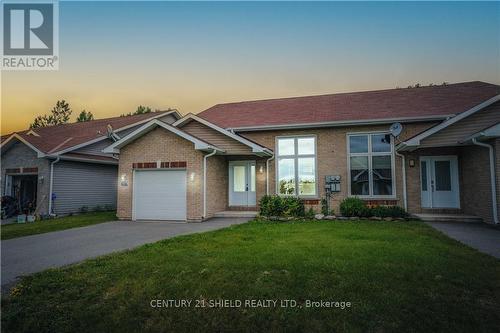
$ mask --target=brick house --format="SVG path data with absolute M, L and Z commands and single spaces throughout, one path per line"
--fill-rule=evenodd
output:
M 373 204 L 398 205 L 424 217 L 439 214 L 461 215 L 472 220 L 480 219 L 488 223 L 497 223 L 500 188 L 500 86 L 481 82 L 468 82 L 441 86 L 348 93 L 221 104 L 216 105 L 196 115 L 189 114 L 171 124 L 153 119 L 103 150 L 108 153 L 119 154 L 118 218 L 135 220 L 152 219 L 201 221 L 227 210 L 256 210 L 260 198 L 266 194 L 292 195 L 303 198 L 307 206 L 319 211 L 321 199 L 326 197 L 326 187 L 333 178 L 339 183 L 330 196 L 330 206 L 337 211 L 341 199 L 354 195 Z M 401 124 L 390 132 L 390 125 Z

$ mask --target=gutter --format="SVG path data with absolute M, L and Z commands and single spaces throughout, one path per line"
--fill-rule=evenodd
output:
M 269 162 L 275 158 L 275 156 L 273 153 L 272 156 L 266 160 L 266 195 L 269 195 Z
M 227 128 L 225 129 L 234 132 L 264 131 L 267 130 L 294 129 L 314 128 L 333 127 L 355 126 L 368 125 L 375 125 L 390 124 L 396 122 L 400 122 L 407 123 L 412 122 L 443 121 L 455 115 L 454 114 L 450 115 L 428 116 L 407 117 L 378 119 L 370 119 L 346 121 L 338 121 L 316 122 L 309 123 L 289 124 L 266 125 L 260 126 L 237 127 Z
M 492 210 L 493 214 L 494 224 L 499 224 L 499 220 L 497 206 L 498 205 L 496 195 L 496 182 L 495 169 L 494 154 L 494 150 L 492 145 L 477 141 L 477 138 L 472 138 L 472 143 L 479 146 L 485 147 L 489 149 L 490 178 L 491 186 L 492 203 L 493 207 Z
M 400 157 L 402 160 L 402 175 L 403 195 L 403 202 L 405 211 L 407 211 L 408 207 L 407 206 L 407 194 L 406 175 L 406 162 L 405 155 L 395 152 L 396 156 Z
M 51 215 L 52 213 L 52 202 L 53 184 L 53 178 L 54 164 L 58 163 L 60 160 L 60 156 L 57 156 L 56 160 L 52 161 L 50 167 L 50 175 L 49 194 L 49 203 L 48 214 Z
M 216 149 L 212 149 L 214 150 L 210 153 L 204 156 L 203 165 L 203 214 L 202 219 L 205 219 L 206 217 L 206 205 L 207 207 L 206 200 L 207 192 L 206 188 L 207 174 L 207 161 L 208 157 L 210 157 L 216 154 Z
M 114 161 L 95 160 L 90 159 L 78 158 L 65 157 L 61 159 L 68 161 L 72 161 L 88 163 L 98 164 L 115 165 L 119 165 L 118 160 Z

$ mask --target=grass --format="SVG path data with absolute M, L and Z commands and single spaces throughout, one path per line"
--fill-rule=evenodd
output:
M 315 221 L 284 223 L 255 221 L 213 232 L 178 237 L 143 246 L 137 249 L 86 261 L 80 264 L 46 271 L 24 278 L 2 302 L 2 329 L 6 332 L 136 332 L 140 331 L 195 332 L 323 331 L 366 332 L 497 332 L 500 322 L 500 261 L 460 244 L 419 222 Z M 242 300 L 257 299 L 295 300 L 298 307 L 244 308 L 194 308 L 194 301 L 214 299 Z M 150 302 L 157 299 L 193 300 L 191 307 L 177 308 L 151 308 Z M 350 308 L 306 308 L 306 300 L 331 300 L 351 302 Z
M 16 224 L 1 225 L 1 240 L 10 239 L 25 236 L 50 232 L 80 227 L 116 220 L 116 212 L 95 212 L 63 217 L 47 220 L 37 221 L 33 223 Z

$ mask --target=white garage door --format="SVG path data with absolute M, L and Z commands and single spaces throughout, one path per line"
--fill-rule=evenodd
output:
M 186 220 L 186 171 L 170 170 L 136 170 L 134 177 L 134 220 Z

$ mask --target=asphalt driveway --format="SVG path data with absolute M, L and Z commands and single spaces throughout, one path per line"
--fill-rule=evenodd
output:
M 176 236 L 220 229 L 235 224 L 246 223 L 251 218 L 214 218 L 202 223 L 149 222 L 115 221 L 77 228 L 1 241 L 1 281 L 2 289 L 14 283 L 19 276 L 35 273 L 50 268 L 58 267 L 78 262 L 87 259 L 114 252 L 133 248 L 145 244 Z
M 500 259 L 500 229 L 494 227 L 483 223 L 465 223 L 449 222 L 451 223 L 443 222 L 428 222 L 431 226 L 447 235 L 448 236 L 457 240 L 479 251 L 490 255 Z

